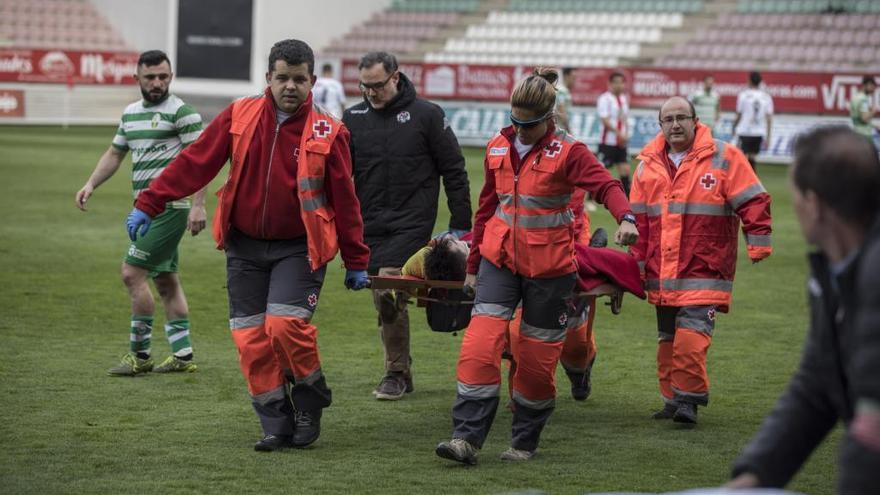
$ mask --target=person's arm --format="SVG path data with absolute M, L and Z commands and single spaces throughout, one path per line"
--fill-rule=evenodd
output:
M 743 100 L 743 95 L 741 92 L 737 97 L 736 107 L 734 120 L 732 126 L 732 136 L 735 141 L 737 134 L 737 128 L 740 122 L 742 116 L 744 103 Z
M 639 235 L 635 224 L 624 220 L 624 215 L 633 214 L 620 182 L 612 177 L 608 171 L 596 158 L 583 143 L 578 142 L 574 145 L 569 153 L 566 164 L 566 175 L 571 183 L 592 193 L 595 200 L 603 204 L 618 222 L 619 227 L 614 239 L 620 244 L 627 245 L 635 243 Z
M 428 144 L 436 167 L 441 176 L 447 199 L 447 203 L 450 213 L 449 230 L 465 231 L 470 230 L 472 226 L 472 212 L 470 196 L 469 181 L 465 167 L 465 161 L 458 142 L 441 108 L 434 105 L 430 118 L 426 121 L 428 126 L 427 132 Z
M 104 153 L 99 160 L 93 172 L 85 184 L 76 194 L 75 199 L 75 203 L 78 208 L 83 211 L 87 211 L 86 204 L 89 199 L 95 190 L 115 173 L 119 168 L 126 154 L 126 151 L 111 145 Z
M 772 124 L 772 118 L 774 111 L 772 98 L 768 95 L 766 95 L 767 112 L 765 117 L 766 125 L 766 137 L 762 144 L 764 149 L 770 149 Z
M 742 230 L 746 238 L 748 256 L 754 262 L 758 262 L 768 257 L 772 252 L 771 235 L 772 229 L 771 220 L 771 198 L 745 157 L 739 149 L 733 146 L 725 146 L 724 156 L 728 163 L 728 170 L 723 192 L 727 202 L 733 209 L 742 221 Z
M 348 130 L 342 126 L 332 144 L 330 154 L 327 159 L 325 170 L 325 191 L 329 205 L 334 209 L 338 242 L 342 259 L 347 270 L 366 270 L 368 266 L 370 251 L 364 242 L 363 225 L 358 197 L 355 193 L 354 184 L 352 180 L 352 170 L 350 148 L 350 135 Z
M 479 206 L 475 216 L 471 249 L 467 262 L 467 273 L 474 276 L 478 271 L 481 260 L 479 248 L 483 238 L 486 224 L 493 215 L 500 202 L 496 193 L 495 176 L 494 172 L 489 169 L 488 165 L 488 161 L 484 158 L 484 165 L 485 175 L 484 184 L 479 196 Z
M 135 207 L 153 218 L 163 211 L 167 202 L 187 197 L 206 187 L 228 160 L 232 141 L 229 131 L 231 124 L 231 104 L 214 119 L 197 140 L 185 148 L 163 171 L 149 186 L 138 195 Z
M 714 122 L 716 126 L 720 121 L 721 105 L 721 101 L 720 97 L 719 97 L 717 102 L 716 102 L 714 114 Z
M 192 198 L 192 203 L 190 211 L 188 215 L 187 228 L 191 233 L 194 236 L 198 235 L 201 231 L 205 229 L 207 221 L 207 216 L 205 204 L 205 198 L 207 190 L 207 185 L 194 194 Z
M 608 132 L 616 135 L 617 131 L 616 127 L 612 125 L 610 120 L 611 114 L 611 104 L 610 100 L 602 95 L 597 102 L 597 112 L 603 129 Z
M 856 298 L 853 333 L 856 351 L 850 364 L 852 393 L 855 399 L 855 414 L 842 442 L 840 458 L 838 462 L 839 472 L 838 493 L 857 494 L 873 493 L 880 484 L 880 279 L 876 276 L 880 268 L 880 241 L 876 237 L 865 245 L 859 266 L 855 294 Z
M 203 131 L 203 122 L 200 114 L 196 112 L 194 108 L 187 104 L 184 104 L 178 110 L 176 116 L 175 124 L 183 149 L 197 140 Z M 188 215 L 187 228 L 193 236 L 197 235 L 206 227 L 207 219 L 207 215 L 205 207 L 205 198 L 207 186 L 194 193 L 192 200 L 192 204 Z
M 346 108 L 346 96 L 344 90 L 344 86 L 340 83 L 338 83 L 338 93 L 340 112 L 340 120 Z

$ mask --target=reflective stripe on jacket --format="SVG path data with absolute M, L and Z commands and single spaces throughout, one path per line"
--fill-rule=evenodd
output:
M 494 175 L 499 204 L 493 216 L 488 220 L 479 250 L 481 255 L 496 266 L 505 266 L 515 273 L 531 278 L 545 278 L 556 277 L 576 271 L 573 243 L 573 213 L 569 207 L 574 189 L 566 175 L 565 163 L 572 146 L 576 142 L 572 136 L 560 130 L 556 132 L 548 144 L 540 148 L 536 146 L 522 160 L 520 170 L 515 173 L 511 158 L 513 148 L 507 138 L 498 133 L 487 146 L 487 167 Z
M 711 131 L 704 125 L 698 123 L 694 145 L 676 170 L 667 157 L 668 149 L 662 132 L 646 146 L 638 157 L 641 161 L 634 174 L 630 198 L 640 235 L 639 241 L 630 250 L 642 266 L 650 303 L 663 306 L 718 305 L 720 311 L 727 312 L 730 302 L 737 257 L 737 233 L 741 219 L 750 258 L 757 262 L 771 254 L 771 235 L 770 197 L 740 150 L 733 146 L 712 138 Z
M 300 154 L 297 163 L 297 193 L 301 205 L 300 212 L 306 231 L 311 269 L 315 270 L 332 260 L 339 251 L 334 211 L 327 201 L 324 185 L 325 163 L 333 142 L 342 124 L 328 113 L 323 113 L 319 107 L 313 106 L 306 119 L 299 148 Z M 241 98 L 233 103 L 230 131 L 232 138 L 231 165 L 227 181 L 217 194 L 219 198 L 213 224 L 213 234 L 219 248 L 222 249 L 230 226 L 230 214 L 245 160 L 264 105 L 264 96 Z

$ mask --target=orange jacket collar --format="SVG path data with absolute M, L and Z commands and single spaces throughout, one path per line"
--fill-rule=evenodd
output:
M 696 159 L 701 159 L 706 156 L 714 154 L 716 150 L 716 146 L 710 130 L 707 126 L 698 123 L 696 129 L 694 142 L 689 151 L 688 155 L 696 153 Z M 661 131 L 643 148 L 638 157 L 639 160 L 652 159 L 662 162 L 663 156 L 667 153 L 668 146 L 665 137 Z

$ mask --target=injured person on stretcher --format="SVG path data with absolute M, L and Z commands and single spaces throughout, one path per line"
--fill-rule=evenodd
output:
M 607 234 L 600 227 L 592 236 L 575 243 L 578 272 L 576 291 L 572 296 L 567 324 L 567 332 L 560 361 L 571 383 L 571 393 L 574 400 L 585 401 L 591 392 L 591 372 L 597 354 L 593 327 L 597 297 L 608 295 L 612 302 L 607 303 L 615 314 L 619 313 L 623 292 L 629 292 L 644 300 L 645 295 L 636 261 L 627 253 L 607 248 Z M 375 289 L 393 289 L 415 297 L 419 306 L 425 306 L 428 323 L 432 331 L 453 332 L 466 328 L 469 323 L 474 294 L 467 295 L 461 288 L 466 274 L 466 261 L 470 248 L 470 232 L 459 238 L 449 234 L 437 236 L 426 246 L 411 256 L 402 269 L 399 277 L 379 276 L 371 277 L 371 287 Z M 518 308 L 508 329 L 507 347 L 503 357 L 510 361 L 509 374 L 515 373 L 519 327 L 521 313 Z

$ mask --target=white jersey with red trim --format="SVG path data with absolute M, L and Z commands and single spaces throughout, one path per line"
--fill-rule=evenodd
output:
M 600 144 L 616 146 L 618 144 L 617 135 L 622 132 L 628 134 L 627 129 L 627 122 L 629 111 L 629 105 L 627 96 L 625 94 L 615 95 L 608 90 L 599 97 L 597 104 L 597 111 L 600 119 L 608 119 L 610 123 L 616 130 L 616 132 L 611 132 L 603 126 L 600 138 Z

